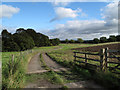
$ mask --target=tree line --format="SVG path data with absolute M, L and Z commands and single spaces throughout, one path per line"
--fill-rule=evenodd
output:
M 96 44 L 100 43 L 113 42 L 120 41 L 120 35 L 115 35 L 117 36 L 113 35 L 110 35 L 109 38 L 104 37 L 100 37 L 100 39 L 96 38 L 95 38 L 92 40 L 83 40 L 82 38 L 78 38 L 77 40 L 70 39 L 72 40 L 64 39 L 66 40 L 61 40 L 61 43 L 89 43 Z
M 24 28 L 19 28 L 19 30 L 18 28 L 14 34 L 9 33 L 6 29 L 3 30 L 1 34 L 2 36 L 2 51 L 23 51 L 29 49 L 31 49 L 35 47 L 50 46 L 55 46 L 60 44 L 60 40 L 57 38 L 53 39 L 49 39 L 49 37 L 41 33 L 37 33 L 34 29 L 29 29 L 25 30 Z

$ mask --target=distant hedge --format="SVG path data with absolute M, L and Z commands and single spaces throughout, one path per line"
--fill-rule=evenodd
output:
M 104 37 L 100 37 L 100 39 L 96 38 L 95 38 L 92 40 L 83 40 L 80 38 L 79 38 L 76 40 L 70 39 L 72 40 L 64 39 L 66 40 L 61 40 L 61 43 L 68 43 L 66 44 L 71 43 L 89 43 L 96 44 L 100 43 L 113 42 L 119 42 L 120 40 L 120 35 L 115 35 L 117 36 L 113 35 L 110 35 L 109 38 Z

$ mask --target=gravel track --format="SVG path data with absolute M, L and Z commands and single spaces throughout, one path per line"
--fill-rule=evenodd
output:
M 40 62 L 40 56 L 39 58 L 40 53 L 37 54 L 31 58 L 30 62 L 29 62 L 27 70 L 27 74 L 37 73 L 40 72 L 38 73 L 47 72 L 41 67 Z

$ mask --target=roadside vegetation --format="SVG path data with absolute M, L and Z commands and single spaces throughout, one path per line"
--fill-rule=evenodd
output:
M 26 69 L 28 62 L 32 56 L 34 56 L 37 52 L 30 53 L 24 52 L 22 53 L 24 54 L 20 54 L 19 52 L 13 52 L 14 58 L 14 62 L 12 59 L 11 54 L 5 55 L 5 57 L 3 53 L 3 55 L 2 58 L 3 56 L 2 61 L 2 87 L 3 89 L 12 88 L 20 88 L 24 86 L 25 79 Z

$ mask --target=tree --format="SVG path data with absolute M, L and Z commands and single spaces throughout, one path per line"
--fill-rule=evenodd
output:
M 33 40 L 32 37 L 31 37 L 25 32 L 20 32 L 22 33 L 17 33 L 13 34 L 13 38 L 15 42 L 19 45 L 21 51 L 29 49 L 32 49 L 35 45 Z
M 116 37 L 116 41 L 120 41 L 120 35 L 117 35 Z
M 10 41 L 12 38 L 12 34 L 10 33 L 5 29 L 4 29 L 1 34 L 2 34 L 2 40 L 4 40 L 4 41 L 9 39 Z
M 116 40 L 116 39 L 115 35 L 110 35 L 108 41 L 111 42 L 115 42 Z
M 103 43 L 107 42 L 107 38 L 105 37 L 101 37 L 100 40 L 101 43 Z
M 12 41 L 10 42 L 8 42 L 4 43 L 3 50 L 4 51 L 20 51 L 20 47 L 18 46 L 16 42 Z
M 12 48 L 12 45 L 18 46 L 16 45 L 15 44 L 13 40 L 12 34 L 10 33 L 5 29 L 4 29 L 1 34 L 2 34 L 2 51 L 10 51 L 10 48 Z M 13 49 L 13 51 L 14 51 L 14 50 Z
M 26 31 L 32 38 L 34 40 L 35 46 L 39 47 L 40 46 L 39 42 L 40 44 L 40 38 L 41 38 L 39 34 L 38 35 L 34 29 L 27 29 Z
M 39 46 L 49 46 L 50 44 L 50 42 L 49 37 L 40 33 L 37 33 L 38 37 L 37 35 L 38 38 L 39 44 Z
M 56 45 L 59 45 L 60 43 L 60 39 L 58 38 L 53 39 L 55 40 Z
M 68 38 L 67 40 L 66 38 L 65 43 L 67 43 L 68 45 L 69 41 Z
M 53 39 L 50 39 L 51 45 L 56 46 L 54 45 L 59 45 L 60 44 L 60 40 L 57 38 Z
M 93 44 L 94 43 L 98 44 L 100 41 L 98 38 L 94 38 L 93 40 Z
M 25 32 L 25 29 L 24 28 L 20 28 L 16 30 L 16 33 L 20 33 Z
M 80 38 L 78 38 L 77 41 L 79 43 L 83 43 L 84 41 Z
M 74 43 L 76 42 L 72 39 L 71 38 L 70 43 Z
M 35 46 L 39 47 L 44 46 L 50 46 L 50 42 L 49 37 L 45 35 L 40 33 L 36 33 L 35 30 L 31 29 L 27 29 L 26 32 L 33 38 L 35 45 Z

